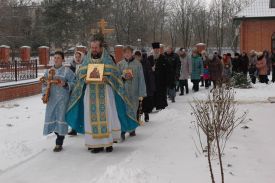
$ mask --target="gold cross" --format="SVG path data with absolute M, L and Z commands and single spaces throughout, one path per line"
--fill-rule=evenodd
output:
M 97 22 L 99 29 L 93 29 L 91 30 L 93 34 L 94 33 L 98 31 L 105 36 L 106 35 L 111 33 L 115 30 L 113 29 L 108 29 L 106 28 L 107 24 L 107 22 L 103 19 L 102 19 L 98 22 Z

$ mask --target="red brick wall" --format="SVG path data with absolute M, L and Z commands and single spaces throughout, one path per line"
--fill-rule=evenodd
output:
M 4 87 L 0 87 L 0 102 L 10 100 L 16 99 L 17 98 L 30 96 L 35 95 L 41 93 L 41 85 L 38 81 L 36 82 L 23 84 L 8 86 Z
M 266 49 L 270 51 L 271 51 L 271 39 L 272 35 L 275 31 L 275 18 L 274 20 L 254 19 L 250 19 L 242 21 L 241 25 L 240 34 L 240 45 L 241 51 L 243 51 L 250 52 L 251 50 L 262 51 Z

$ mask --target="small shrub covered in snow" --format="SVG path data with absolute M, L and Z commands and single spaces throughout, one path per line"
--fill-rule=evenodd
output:
M 248 76 L 242 73 L 234 73 L 233 77 L 232 78 L 231 85 L 235 88 L 240 88 L 247 89 L 252 88 L 250 77 L 249 79 Z

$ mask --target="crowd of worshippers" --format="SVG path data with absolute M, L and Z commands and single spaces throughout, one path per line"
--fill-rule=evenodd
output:
M 44 135 L 48 135 L 52 133 L 56 133 L 56 145 L 53 151 L 58 152 L 62 151 L 65 135 L 75 136 L 79 133 L 84 134 L 85 144 L 92 153 L 98 153 L 104 151 L 109 152 L 113 152 L 113 143 L 121 142 L 125 140 L 128 133 L 130 138 L 136 136 L 136 128 L 143 123 L 141 117 L 144 113 L 144 122 L 150 122 L 149 114 L 153 111 L 157 112 L 166 108 L 169 100 L 174 104 L 177 95 L 182 96 L 189 93 L 189 79 L 193 83 L 192 92 L 198 92 L 201 87 L 209 88 L 212 84 L 214 88 L 218 87 L 225 83 L 230 83 L 232 76 L 236 73 L 242 73 L 243 75 L 250 76 L 252 82 L 255 83 L 258 76 L 260 83 L 268 83 L 268 76 L 272 69 L 272 82 L 275 82 L 275 49 L 271 55 L 267 52 L 261 52 L 251 51 L 248 55 L 244 52 L 241 54 L 237 53 L 233 56 L 229 53 L 221 55 L 215 53 L 211 56 L 204 50 L 199 52 L 197 48 L 194 48 L 189 52 L 182 47 L 176 51 L 170 46 L 166 47 L 163 53 L 158 42 L 152 43 L 152 50 L 148 52 L 144 49 L 139 50 L 135 50 L 130 46 L 125 46 L 123 50 L 124 59 L 116 63 L 113 56 L 103 47 L 103 43 L 99 40 L 92 40 L 90 51 L 85 54 L 79 51 L 75 52 L 73 61 L 69 67 L 65 67 L 62 63 L 64 62 L 64 53 L 60 51 L 55 52 L 54 61 L 54 66 L 45 72 L 45 77 L 52 80 L 59 78 L 49 88 L 49 82 L 42 84 L 42 99 L 44 103 L 47 103 L 44 128 Z M 88 66 L 90 64 L 104 64 L 104 77 L 101 84 L 89 83 L 85 80 Z M 49 76 L 51 70 L 54 70 L 55 76 L 51 79 Z M 70 125 L 71 131 L 67 132 Z M 46 91 L 50 90 L 50 95 Z

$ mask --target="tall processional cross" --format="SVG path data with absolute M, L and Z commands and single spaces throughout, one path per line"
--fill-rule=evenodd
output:
M 107 26 L 107 22 L 103 19 L 99 19 L 101 20 L 97 22 L 98 28 L 99 29 L 93 29 L 91 30 L 94 35 L 94 33 L 98 33 L 98 32 L 103 35 L 106 36 L 106 35 L 111 33 L 115 30 L 114 29 L 106 28 Z

